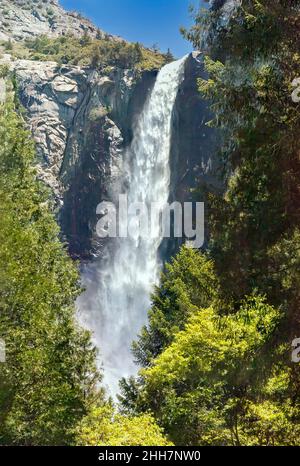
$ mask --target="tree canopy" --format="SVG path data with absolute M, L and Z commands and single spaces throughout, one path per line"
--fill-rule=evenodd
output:
M 120 400 L 124 411 L 130 413 L 151 411 L 176 445 L 299 445 L 300 413 L 299 409 L 300 367 L 291 361 L 293 339 L 300 335 L 299 300 L 300 285 L 299 278 L 300 245 L 299 240 L 300 173 L 298 136 L 300 128 L 299 103 L 292 100 L 293 82 L 300 74 L 299 47 L 300 1 L 240 1 L 233 14 L 226 20 L 218 8 L 205 11 L 194 11 L 194 26 L 183 34 L 197 47 L 201 47 L 208 78 L 199 80 L 199 93 L 209 102 L 214 118 L 208 124 L 219 129 L 222 139 L 219 154 L 224 186 L 224 193 L 208 192 L 206 200 L 208 206 L 209 244 L 205 254 L 183 248 L 167 269 L 153 297 L 153 304 L 149 312 L 149 324 L 142 331 L 133 348 L 136 358 L 144 367 L 137 378 L 122 381 Z

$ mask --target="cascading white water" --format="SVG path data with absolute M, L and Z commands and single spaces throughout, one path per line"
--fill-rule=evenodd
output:
M 158 255 L 158 250 L 162 240 L 161 236 L 153 239 L 150 235 L 146 238 L 138 237 L 119 238 L 115 240 L 114 248 L 107 248 L 106 257 L 85 267 L 83 274 L 83 280 L 86 290 L 79 300 L 80 318 L 94 332 L 94 341 L 100 349 L 100 358 L 104 367 L 104 381 L 113 395 L 117 392 L 119 379 L 137 373 L 130 350 L 131 344 L 146 321 L 150 302 L 150 296 L 154 286 L 158 282 L 161 265 Z M 167 203 L 169 195 L 170 173 L 169 161 L 171 140 L 172 113 L 179 86 L 183 78 L 185 58 L 167 65 L 159 72 L 153 89 L 136 124 L 132 143 L 124 155 L 124 166 L 127 190 L 128 203 L 142 202 L 149 206 L 152 202 Z

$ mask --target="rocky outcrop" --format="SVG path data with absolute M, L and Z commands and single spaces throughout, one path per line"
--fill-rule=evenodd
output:
M 57 203 L 60 222 L 72 256 L 86 258 L 100 250 L 95 236 L 96 208 L 102 200 L 110 200 L 122 177 L 124 149 L 130 144 L 135 122 L 154 83 L 157 71 L 124 70 L 115 67 L 99 69 L 67 65 L 59 65 L 55 62 L 24 60 L 15 60 L 8 53 L 0 59 L 0 64 L 8 64 L 15 74 L 19 99 L 27 112 L 27 120 L 36 143 L 38 159 L 38 176 L 51 188 Z M 214 155 L 218 137 L 215 131 L 207 127 L 206 123 L 211 118 L 207 103 L 200 98 L 197 87 L 197 78 L 205 76 L 202 56 L 196 53 L 189 56 L 185 64 L 185 78 L 179 90 L 174 110 L 173 121 L 171 160 L 171 187 L 170 200 L 187 201 L 191 199 L 191 188 L 196 186 L 205 189 L 218 189 L 220 185 L 218 177 L 218 164 Z M 17 40 L 30 36 L 29 25 L 34 34 L 62 34 L 70 28 L 74 34 L 84 33 L 97 34 L 97 30 L 88 22 L 61 9 L 57 1 L 39 2 L 39 14 L 33 14 L 33 1 L 26 2 L 28 9 L 24 7 L 24 1 L 10 2 L 10 26 L 0 25 L 0 31 Z M 44 21 L 44 9 L 51 7 L 57 17 L 57 23 Z M 30 21 L 37 22 L 37 27 L 30 25 Z M 179 246 L 173 241 L 173 248 Z
M 11 60 L 7 54 L 3 59 L 15 72 L 20 100 L 27 112 L 27 118 L 36 143 L 38 158 L 38 175 L 51 188 L 60 207 L 59 215 L 64 234 L 69 244 L 71 254 L 76 257 L 88 257 L 100 248 L 95 237 L 96 207 L 103 200 L 110 200 L 113 196 L 112 191 L 122 177 L 122 166 L 124 149 L 131 141 L 135 120 L 139 114 L 155 80 L 156 72 L 142 72 L 112 68 L 109 72 L 74 66 L 59 66 L 53 62 L 39 62 L 27 60 Z M 171 155 L 171 200 L 187 201 L 191 199 L 191 188 L 196 186 L 205 189 L 215 189 L 219 186 L 218 167 L 214 149 L 217 143 L 216 131 L 205 125 L 211 118 L 207 103 L 200 97 L 197 87 L 197 78 L 205 76 L 204 68 L 201 54 L 194 53 L 189 56 L 185 64 L 185 76 L 177 97 L 173 117 L 173 135 Z M 177 245 L 173 241 L 173 249 Z
M 201 50 L 208 50 L 212 51 L 217 38 L 220 32 L 224 27 L 226 28 L 230 22 L 230 18 L 236 13 L 241 5 L 241 0 L 209 0 L 210 8 L 215 14 L 214 19 L 210 24 L 209 28 L 203 30 L 201 34 Z M 217 58 L 222 59 L 222 49 L 220 48 L 217 53 Z
M 104 199 L 110 199 L 110 188 L 115 186 L 122 173 L 123 148 L 130 142 L 135 118 L 139 113 L 149 92 L 154 83 L 156 72 L 144 72 L 111 68 L 109 72 L 74 66 L 59 66 L 53 62 L 41 62 L 26 60 L 12 60 L 9 55 L 5 55 L 0 62 L 8 64 L 15 74 L 20 102 L 27 112 L 27 120 L 35 140 L 38 158 L 38 175 L 51 189 L 54 194 L 59 210 L 60 221 L 72 255 L 83 257 L 90 255 L 94 250 L 94 233 L 96 221 L 96 207 Z
M 191 191 L 197 186 L 198 189 L 214 189 L 219 186 L 217 150 L 219 136 L 217 131 L 206 124 L 214 117 L 209 110 L 209 106 L 207 102 L 202 99 L 199 93 L 197 80 L 200 78 L 208 78 L 204 68 L 203 55 L 198 52 L 191 53 L 185 63 L 185 76 L 181 86 L 176 100 L 173 118 L 173 136 L 171 154 L 171 171 L 172 175 L 171 186 L 171 198 L 183 201 L 191 200 L 192 196 Z
M 173 113 L 171 154 L 170 158 L 171 170 L 170 202 L 176 201 L 181 202 L 206 201 L 206 192 L 214 192 L 222 190 L 222 184 L 219 169 L 219 163 L 217 155 L 220 141 L 220 135 L 218 130 L 208 127 L 207 123 L 213 118 L 209 108 L 209 103 L 201 98 L 198 89 L 197 80 L 201 78 L 206 79 L 207 75 L 204 68 L 203 55 L 198 52 L 191 53 L 185 62 L 184 79 L 179 89 Z M 163 242 L 161 249 L 161 256 L 167 259 L 174 255 L 182 243 L 182 239 L 172 238 Z M 206 226 L 205 231 L 207 240 L 208 227 Z M 198 195 L 193 194 L 196 188 Z
M 233 12 L 236 8 L 238 6 L 241 4 L 241 0 L 211 0 L 210 2 L 210 6 L 213 11 L 215 11 L 220 10 L 223 16 L 225 17 L 229 17 Z
M 0 7 L 0 40 L 7 40 L 20 41 L 29 38 L 33 38 L 40 35 L 47 35 L 53 37 L 70 34 L 80 36 L 87 34 L 93 37 L 104 38 L 115 40 L 119 40 L 115 37 L 107 34 L 103 31 L 95 27 L 92 22 L 75 12 L 68 12 L 62 8 L 57 0 L 1 0 Z
M 98 240 L 95 234 L 96 218 L 96 207 L 102 200 L 112 200 L 114 191 L 122 179 L 124 149 L 130 143 L 135 118 L 140 112 L 151 87 L 154 83 L 155 73 L 147 72 L 140 74 L 129 70 L 125 71 L 115 70 L 108 76 L 102 76 L 95 72 L 91 73 L 88 78 L 88 85 L 84 97 L 79 106 L 70 129 L 60 175 L 61 182 L 64 188 L 63 203 L 60 217 L 63 230 L 67 237 L 72 255 L 81 257 L 87 257 L 91 254 L 97 254 L 99 250 Z
M 69 133 L 72 127 L 74 118 L 87 90 L 87 73 L 78 67 L 59 67 L 55 62 L 40 62 L 25 60 L 11 61 L 11 67 L 15 73 L 18 86 L 19 99 L 26 110 L 29 124 L 35 139 L 38 158 L 38 167 L 40 176 L 51 188 L 58 199 L 62 196 L 63 190 L 60 178 L 60 173 L 65 153 Z

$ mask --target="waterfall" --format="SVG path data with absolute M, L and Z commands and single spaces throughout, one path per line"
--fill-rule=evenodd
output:
M 85 325 L 92 329 L 95 343 L 100 349 L 100 359 L 104 367 L 104 382 L 112 394 L 117 393 L 119 379 L 136 373 L 136 369 L 130 349 L 131 344 L 147 320 L 147 312 L 150 306 L 150 296 L 154 286 L 158 283 L 161 265 L 158 255 L 158 250 L 162 240 L 161 236 L 153 239 L 150 235 L 146 238 L 137 237 L 115 238 L 113 248 L 107 247 L 106 253 L 102 259 L 84 267 L 83 280 L 86 291 L 78 301 L 81 319 Z M 154 86 L 137 121 L 131 145 L 124 153 L 124 176 L 128 203 L 142 202 L 149 206 L 152 202 L 167 203 L 169 196 L 170 174 L 169 160 L 171 143 L 172 114 L 179 86 L 184 76 L 185 58 L 164 66 L 159 73 Z

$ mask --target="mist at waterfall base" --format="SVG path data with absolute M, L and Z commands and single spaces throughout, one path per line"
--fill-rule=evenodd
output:
M 101 257 L 84 266 L 82 273 L 82 280 L 85 291 L 78 301 L 80 322 L 93 332 L 93 341 L 99 350 L 98 363 L 104 370 L 104 385 L 113 397 L 119 390 L 119 380 L 136 374 L 137 370 L 131 351 L 131 344 L 147 321 L 147 313 L 151 304 L 151 293 L 158 282 L 162 266 L 158 253 L 162 238 L 158 236 L 145 238 L 137 235 L 133 237 L 109 239 L 101 252 Z M 141 202 L 149 206 L 153 202 L 167 203 L 169 198 L 170 170 L 169 162 L 171 145 L 172 114 L 178 90 L 184 76 L 184 58 L 163 67 L 158 74 L 153 88 L 135 125 L 132 143 L 123 153 L 123 167 L 125 192 L 129 203 Z M 116 197 L 121 193 L 115 192 Z

